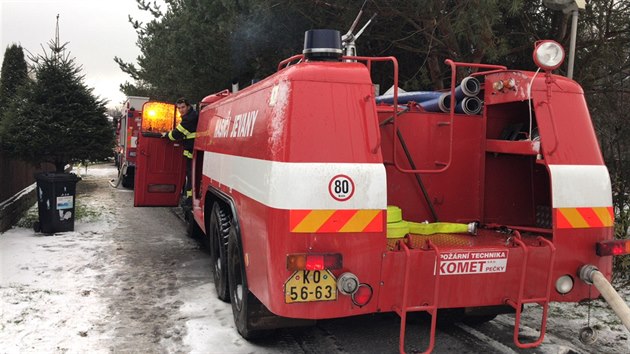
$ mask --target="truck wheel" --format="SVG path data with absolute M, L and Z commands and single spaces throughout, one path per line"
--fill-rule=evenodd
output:
M 268 329 L 255 328 L 260 313 L 268 312 L 262 303 L 249 291 L 247 281 L 244 265 L 241 246 L 233 227 L 231 227 L 228 245 L 228 264 L 229 284 L 232 309 L 235 324 L 239 333 L 244 339 L 249 340 L 260 338 L 270 333 Z
M 216 292 L 219 299 L 225 302 L 229 302 L 230 300 L 228 281 L 227 252 L 227 247 L 230 228 L 230 220 L 223 209 L 218 203 L 214 203 L 212 208 L 208 235 L 209 239 L 208 245 L 210 250 L 211 261 L 213 269 L 213 278 Z

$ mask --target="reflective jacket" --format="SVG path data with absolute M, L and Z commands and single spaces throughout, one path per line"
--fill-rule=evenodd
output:
M 182 116 L 182 121 L 177 125 L 175 129 L 170 131 L 168 134 L 168 138 L 172 141 L 179 140 L 183 140 L 183 144 L 184 150 L 183 155 L 191 159 L 194 145 L 194 140 L 196 136 L 196 132 L 198 120 L 198 113 L 191 106 L 189 110 L 185 115 Z

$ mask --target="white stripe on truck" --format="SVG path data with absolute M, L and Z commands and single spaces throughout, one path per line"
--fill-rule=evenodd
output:
M 549 165 L 552 185 L 552 208 L 607 207 L 612 206 L 612 192 L 610 179 L 608 171 L 605 165 Z
M 387 202 L 386 179 L 386 172 L 383 164 L 359 163 L 291 163 L 263 160 L 210 152 L 206 151 L 204 155 L 203 175 L 233 189 L 267 206 L 279 209 L 386 209 Z M 354 193 L 351 198 L 345 201 L 339 201 L 334 199 L 329 191 L 329 185 L 333 177 L 341 174 L 350 177 L 354 183 Z

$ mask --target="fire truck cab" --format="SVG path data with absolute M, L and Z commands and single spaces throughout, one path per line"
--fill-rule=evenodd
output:
M 610 252 L 602 251 L 613 238 L 613 216 L 610 179 L 601 154 L 581 87 L 576 82 L 552 73 L 562 60 L 557 43 L 535 47 L 539 72 L 512 70 L 501 66 L 447 62 L 452 69 L 451 90 L 446 92 L 420 93 L 405 102 L 399 101 L 396 58 L 343 56 L 338 31 L 308 32 L 304 52 L 280 63 L 277 73 L 235 94 L 224 94 L 201 110 L 195 145 L 193 187 L 194 232 L 205 239 L 210 247 L 216 293 L 220 299 L 231 302 L 237 329 L 246 338 L 254 338 L 271 328 L 306 323 L 313 320 L 391 311 L 401 316 L 400 351 L 404 351 L 405 322 L 408 312 L 425 311 L 433 315 L 429 351 L 433 346 L 438 310 L 453 310 L 463 317 L 486 321 L 507 310 L 516 313 L 514 345 L 523 348 L 539 345 L 543 340 L 550 301 L 575 302 L 600 295 L 579 278 L 578 269 L 593 264 L 609 279 L 612 271 Z M 543 308 L 539 339 L 523 344 L 518 337 L 521 312 L 531 303 Z M 393 68 L 394 89 L 390 98 L 376 95 L 370 69 L 384 61 Z M 458 86 L 460 68 L 468 68 L 472 78 Z

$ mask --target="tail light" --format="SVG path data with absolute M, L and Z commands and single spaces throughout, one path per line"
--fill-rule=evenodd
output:
M 630 239 L 626 239 L 624 240 L 615 240 L 601 241 L 596 244 L 596 254 L 599 256 L 609 256 L 611 255 L 616 256 L 630 254 Z
M 351 296 L 353 304 L 354 304 L 360 307 L 365 306 L 371 299 L 373 294 L 373 290 L 371 286 L 365 283 L 361 283 L 355 292 Z
M 338 269 L 342 268 L 342 255 L 338 253 L 328 253 L 324 254 L 291 254 L 287 255 L 287 269 L 291 271 L 302 270 L 313 270 L 334 269 Z

